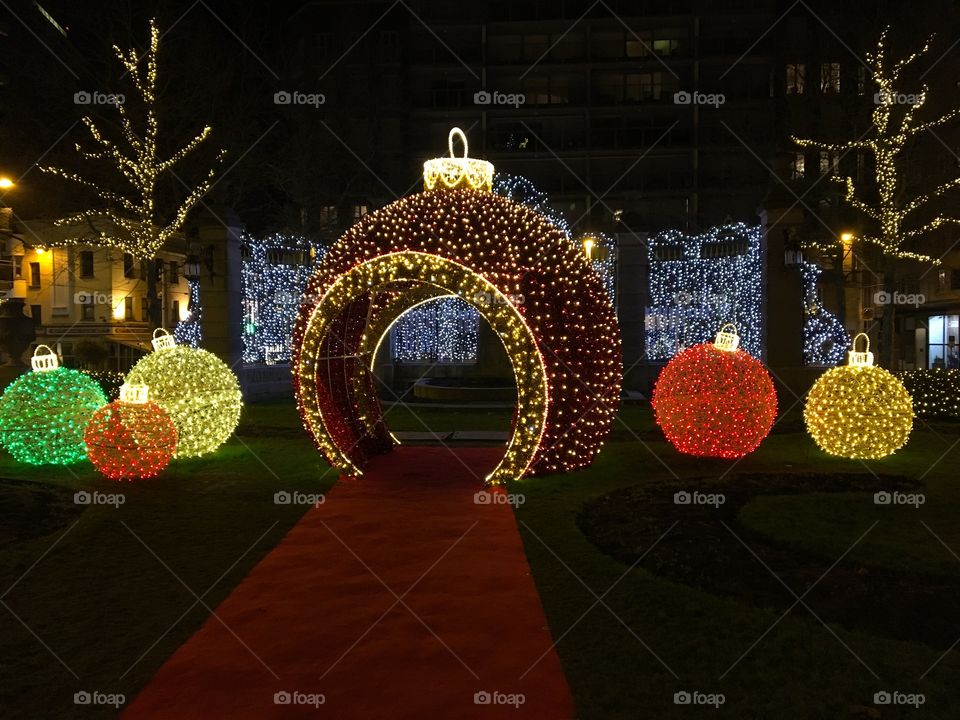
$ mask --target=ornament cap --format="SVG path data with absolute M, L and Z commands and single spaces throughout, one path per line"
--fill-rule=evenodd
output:
M 121 386 L 119 397 L 120 401 L 129 404 L 136 404 L 140 405 L 148 403 L 149 398 L 149 386 L 145 384 L 135 384 L 125 383 Z
M 31 359 L 31 366 L 33 371 L 38 372 L 48 372 L 59 368 L 59 358 L 48 345 L 42 344 L 37 346 Z M 41 354 L 41 349 L 45 349 L 47 351 Z
M 457 126 L 450 130 L 448 138 L 449 157 L 434 158 L 425 162 L 423 168 L 424 187 L 428 191 L 440 186 L 452 189 L 462 187 L 491 192 L 493 179 L 494 168 L 492 164 L 483 160 L 469 157 L 467 140 L 464 132 Z M 454 139 L 459 136 L 463 145 L 463 157 L 456 157 L 454 153 Z
M 854 337 L 850 351 L 848 351 L 848 366 L 860 367 L 873 366 L 874 362 L 874 356 L 870 349 L 870 343 L 869 336 L 865 333 L 861 332 Z M 857 351 L 857 342 L 861 336 L 865 341 L 865 351 Z
M 152 342 L 151 343 L 153 347 L 154 351 L 158 351 L 171 349 L 177 346 L 174 337 L 164 328 L 158 328 L 154 330 Z M 161 335 L 157 336 L 159 332 Z
M 724 351 L 731 352 L 736 351 L 739 345 L 740 338 L 737 332 L 736 326 L 732 323 L 725 323 L 715 337 L 714 344 L 716 348 Z M 731 328 L 731 331 L 727 332 L 727 328 Z

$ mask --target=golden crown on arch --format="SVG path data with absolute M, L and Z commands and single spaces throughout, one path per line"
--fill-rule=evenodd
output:
M 468 146 L 466 136 L 460 128 L 455 127 L 450 130 L 448 138 L 449 157 L 434 158 L 424 163 L 423 177 L 425 189 L 429 191 L 437 187 L 454 188 L 462 187 L 490 192 L 492 187 L 494 168 L 492 164 L 484 160 L 468 157 Z M 463 157 L 454 156 L 454 139 L 458 135 L 463 143 Z

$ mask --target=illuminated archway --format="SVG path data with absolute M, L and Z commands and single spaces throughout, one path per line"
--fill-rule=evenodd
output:
M 489 191 L 493 167 L 477 159 L 448 157 L 425 163 L 425 192 L 405 198 L 364 217 L 330 248 L 309 285 L 295 329 L 293 371 L 299 410 L 316 446 L 337 469 L 358 475 L 370 457 L 388 451 L 394 444 L 383 420 L 371 366 L 377 343 L 393 322 L 407 309 L 432 297 L 455 294 L 476 307 L 501 339 L 516 376 L 517 402 L 511 439 L 501 463 L 487 478 L 492 484 L 527 475 L 570 470 L 588 465 L 600 449 L 618 407 L 622 375 L 619 333 L 610 300 L 584 255 L 565 235 L 536 212 Z

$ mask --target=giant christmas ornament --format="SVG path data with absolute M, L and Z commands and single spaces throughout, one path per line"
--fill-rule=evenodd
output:
M 168 413 L 176 428 L 178 439 L 175 457 L 193 457 L 213 452 L 229 438 L 238 423 L 242 402 L 241 394 L 236 376 L 222 361 L 210 352 L 186 346 L 176 346 L 173 337 L 163 331 L 153 342 L 155 350 L 140 360 L 129 372 L 126 382 L 131 385 L 148 385 L 151 399 Z
M 777 396 L 769 373 L 761 363 L 739 347 L 739 338 L 733 326 L 727 325 L 718 333 L 714 343 L 702 343 L 688 348 L 675 355 L 663 369 L 655 385 L 652 402 L 656 420 L 667 438 L 679 451 L 692 455 L 728 458 L 738 458 L 752 452 L 769 433 L 777 413 Z
M 908 439 L 913 425 L 913 410 L 911 397 L 900 381 L 886 370 L 873 365 L 873 355 L 869 350 L 869 337 L 861 333 L 854 338 L 852 350 L 848 352 L 848 365 L 828 370 L 819 378 L 808 394 L 804 412 L 804 417 L 808 431 L 819 446 L 828 453 L 846 458 L 875 459 L 889 455 L 904 445 Z M 866 340 L 866 351 L 858 352 L 855 345 L 861 336 Z
M 108 402 L 97 381 L 78 371 L 60 367 L 58 357 L 45 345 L 39 345 L 32 359 L 32 371 L 19 377 L 9 385 L 0 399 L 0 442 L 18 461 L 33 464 L 70 464 L 84 459 L 86 451 L 83 439 L 84 428 L 95 411 Z
M 173 422 L 165 410 L 149 400 L 149 388 L 144 385 L 133 385 L 125 384 L 121 387 L 119 399 L 97 410 L 86 427 L 84 435 L 88 458 L 99 471 L 111 479 L 124 479 L 147 478 L 155 476 L 171 461 L 177 445 L 177 432 Z
M 477 309 L 499 337 L 511 361 L 518 390 L 511 438 L 502 461 L 486 478 L 490 484 L 534 474 L 561 472 L 587 466 L 599 452 L 618 407 L 622 375 L 620 340 L 614 310 L 600 280 L 583 254 L 555 225 L 534 210 L 491 192 L 493 166 L 485 161 L 469 158 L 463 133 L 455 128 L 450 135 L 450 156 L 424 163 L 424 191 L 366 215 L 329 249 L 308 286 L 295 330 L 292 369 L 299 410 L 316 446 L 336 469 L 358 475 L 371 457 L 389 450 L 395 443 L 384 422 L 372 366 L 377 347 L 395 320 L 412 306 L 435 297 L 458 296 Z M 464 143 L 464 157 L 454 157 L 453 141 L 459 136 Z

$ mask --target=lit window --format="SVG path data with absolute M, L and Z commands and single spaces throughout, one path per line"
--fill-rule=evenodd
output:
M 834 175 L 838 174 L 839 157 L 836 152 L 823 150 L 819 153 L 819 170 L 822 175 L 830 174 Z
M 821 63 L 821 93 L 840 93 L 840 63 Z
M 793 157 L 790 164 L 790 176 L 791 180 L 799 180 L 805 177 L 805 157 L 803 152 L 796 152 Z
M 674 54 L 680 44 L 677 39 L 655 39 L 653 42 L 653 50 L 656 55 L 661 56 L 669 56 Z
M 960 368 L 960 345 L 958 345 L 958 336 L 960 336 L 960 315 L 946 315 L 942 316 L 930 316 L 928 324 L 928 368 L 947 368 L 956 369 Z
M 805 65 L 802 63 L 792 63 L 786 65 L 786 94 L 803 94 L 805 89 Z

